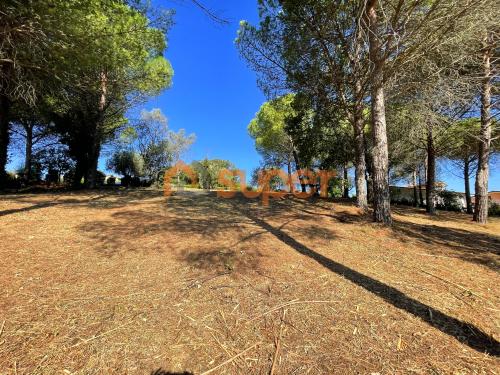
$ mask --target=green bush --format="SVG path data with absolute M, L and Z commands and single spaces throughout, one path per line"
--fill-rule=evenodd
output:
M 449 211 L 461 212 L 463 209 L 460 199 L 460 195 L 454 192 L 448 191 L 442 191 L 437 194 L 442 200 L 436 206 L 437 209 Z
M 495 203 L 491 203 L 489 207 L 489 210 L 488 215 L 491 216 L 495 216 L 500 217 L 500 204 Z

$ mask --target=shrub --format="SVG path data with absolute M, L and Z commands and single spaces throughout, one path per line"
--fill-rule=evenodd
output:
M 459 194 L 449 191 L 442 191 L 438 193 L 439 198 L 435 208 L 439 209 L 449 211 L 461 212 L 463 209 L 460 198 Z
M 106 174 L 101 171 L 97 171 L 96 174 L 96 181 L 97 185 L 102 186 L 104 185 L 106 177 Z
M 18 189 L 22 187 L 22 179 L 17 177 L 17 175 L 13 173 L 8 172 L 6 176 L 5 187 L 11 189 Z
M 107 185 L 114 186 L 116 183 L 116 177 L 112 176 L 111 176 L 107 178 L 106 183 Z
M 489 207 L 489 213 L 488 211 L 489 216 L 500 216 L 500 204 L 496 203 L 491 203 Z

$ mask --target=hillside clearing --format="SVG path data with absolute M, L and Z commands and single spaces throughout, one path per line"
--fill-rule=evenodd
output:
M 266 208 L 258 200 L 222 199 L 212 194 L 181 193 L 167 199 L 159 192 L 148 190 L 115 191 L 102 191 L 55 194 L 0 196 L 0 226 L 3 240 L 0 247 L 0 374 L 73 374 L 112 373 L 149 374 L 159 370 L 199 374 L 214 368 L 216 374 L 265 374 L 273 367 L 274 374 L 393 373 L 464 373 L 495 374 L 499 369 L 500 309 L 499 276 L 500 220 L 493 217 L 488 225 L 472 224 L 468 215 L 440 212 L 432 219 L 419 210 L 406 207 L 394 207 L 395 225 L 390 229 L 373 224 L 348 202 L 284 200 L 274 201 Z

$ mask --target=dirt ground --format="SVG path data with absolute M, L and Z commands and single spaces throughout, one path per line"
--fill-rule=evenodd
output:
M 258 200 L 223 199 L 211 194 L 181 193 L 167 199 L 158 191 L 137 190 L 0 196 L 0 374 L 395 374 L 500 374 L 500 279 L 499 275 L 500 219 L 494 219 L 486 226 L 474 225 L 467 215 L 441 212 L 431 219 L 423 211 L 405 207 L 394 207 L 394 228 L 386 228 L 373 224 L 349 203 L 284 199 L 263 207 Z

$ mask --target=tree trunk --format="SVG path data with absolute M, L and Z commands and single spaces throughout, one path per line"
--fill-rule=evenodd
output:
M 92 149 L 90 155 L 89 165 L 88 178 L 88 188 L 92 189 L 96 188 L 98 183 L 97 179 L 98 173 L 97 175 L 98 163 L 101 147 L 99 134 L 96 132 L 94 139 L 94 144 L 92 145 Z
M 300 174 L 301 168 L 299 159 L 298 154 L 296 150 L 294 150 L 293 153 L 294 160 L 296 165 L 296 170 L 299 175 L 299 178 L 301 186 L 301 192 L 303 193 L 307 192 L 306 185 L 304 181 L 304 177 Z
M 417 169 L 415 168 L 413 172 L 413 207 L 417 207 L 418 205 L 418 200 L 417 181 Z
M 426 193 L 426 210 L 428 214 L 434 215 L 436 211 L 435 192 L 436 165 L 436 157 L 434 143 L 432 127 L 430 126 L 428 130 L 427 139 L 427 170 Z
M 96 129 L 93 133 L 93 139 L 92 150 L 91 150 L 89 167 L 90 167 L 89 173 L 89 177 L 88 188 L 94 189 L 97 185 L 97 176 L 98 160 L 100 155 L 101 145 L 101 130 L 104 125 L 104 113 L 106 105 L 107 99 L 107 76 L 106 72 L 102 71 L 100 75 L 100 79 L 101 91 L 98 111 L 99 115 L 95 125 Z
M 373 188 L 372 169 L 373 171 L 371 157 L 365 142 L 365 149 L 366 171 L 367 193 L 368 204 L 373 203 Z
M 290 193 L 293 193 L 294 191 L 293 187 L 292 174 L 292 169 L 290 157 L 289 156 L 287 163 L 288 184 L 289 185 Z
M 355 140 L 355 174 L 356 196 L 356 205 L 364 211 L 367 211 L 368 207 L 367 184 L 366 175 L 365 143 L 364 136 L 364 127 L 362 99 L 362 85 L 358 78 L 355 83 L 355 99 L 356 101 L 353 116 L 353 121 Z
M 0 189 L 5 187 L 6 179 L 7 176 L 6 171 L 6 167 L 8 154 L 9 136 L 9 124 L 10 106 L 10 102 L 8 98 L 0 94 Z
M 81 188 L 81 181 L 84 176 L 84 172 L 87 168 L 83 165 L 82 160 L 76 160 L 76 164 L 73 178 L 72 187 L 76 189 Z
M 467 156 L 464 160 L 464 167 L 463 171 L 464 175 L 464 181 L 466 204 L 466 212 L 469 214 L 473 214 L 472 201 L 471 197 L 470 184 L 470 160 Z
M 348 175 L 348 171 L 347 162 L 343 167 L 343 198 L 349 199 L 349 190 Z
M 424 207 L 424 202 L 422 184 L 421 167 L 419 166 L 418 174 L 419 196 L 419 205 L 420 207 Z
M 32 174 L 32 158 L 33 136 L 33 124 L 29 122 L 22 124 L 26 132 L 25 155 L 24 178 L 27 183 L 31 180 Z
M 379 38 L 380 34 L 376 9 L 377 1 L 373 0 L 369 2 L 366 10 L 369 24 L 369 50 L 370 60 L 372 64 L 371 85 L 371 106 L 373 150 L 373 182 L 374 204 L 374 221 L 386 224 L 391 224 L 392 222 L 390 207 L 390 198 L 388 178 L 388 151 L 385 110 L 384 73 L 385 58 L 383 54 L 381 42 Z
M 476 174 L 475 191 L 475 207 L 473 220 L 483 224 L 487 223 L 488 217 L 489 202 L 488 195 L 489 169 L 489 163 L 492 126 L 491 115 L 491 94 L 492 84 L 491 57 L 492 53 L 491 40 L 491 34 L 484 39 L 486 47 L 483 56 L 483 64 L 484 76 L 481 91 L 481 125 L 479 141 L 478 156 L 478 165 Z

